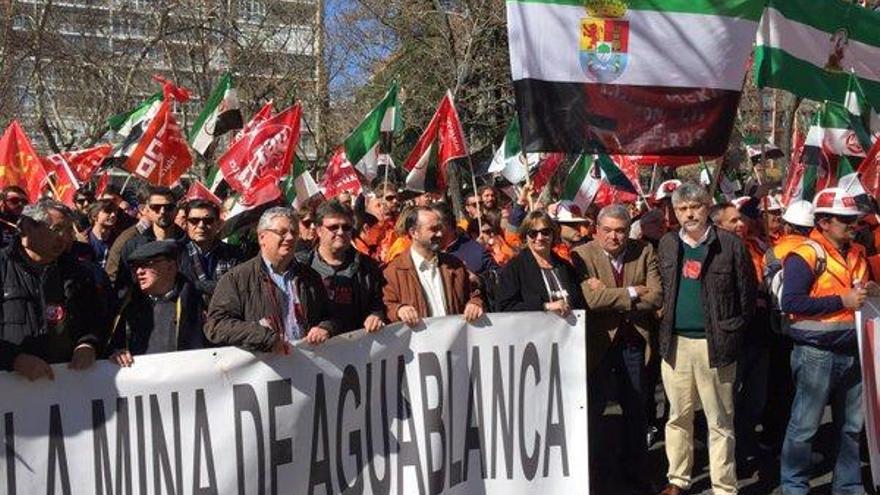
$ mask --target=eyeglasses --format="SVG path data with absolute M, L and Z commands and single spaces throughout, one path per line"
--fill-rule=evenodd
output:
M 550 228 L 544 228 L 542 229 L 532 229 L 527 232 L 528 237 L 532 239 L 536 239 L 540 235 L 546 237 L 552 237 L 554 231 Z
M 313 220 L 309 219 L 304 219 L 299 222 L 306 228 L 311 228 L 313 225 L 314 224 Z
M 298 235 L 296 230 L 286 230 L 270 229 L 268 228 L 263 230 L 274 233 L 273 234 L 277 235 L 283 239 L 289 235 L 294 238 Z
M 385 196 L 384 199 L 387 202 L 395 202 L 399 200 L 398 196 L 394 195 L 387 195 L 389 196 Z
M 84 204 L 89 202 L 89 199 L 85 197 L 79 197 L 74 200 L 76 204 Z
M 188 217 L 186 222 L 190 225 L 195 226 L 202 224 L 209 227 L 213 225 L 217 220 L 215 217 Z
M 323 229 L 324 228 L 332 232 L 336 232 L 340 231 L 344 233 L 350 232 L 354 228 L 349 224 L 344 223 L 342 224 L 323 225 Z
M 143 268 L 146 269 L 155 269 L 160 262 L 170 261 L 170 258 L 162 257 L 150 259 L 137 261 L 132 263 L 132 268 L 135 270 Z
M 154 213 L 161 213 L 163 210 L 167 212 L 175 210 L 175 205 L 172 203 L 167 203 L 163 204 L 150 204 L 149 207 Z

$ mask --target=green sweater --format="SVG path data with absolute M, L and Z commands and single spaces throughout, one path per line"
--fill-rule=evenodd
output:
M 701 288 L 702 282 L 700 278 L 701 268 L 707 254 L 707 247 L 704 243 L 692 249 L 687 243 L 682 243 L 683 252 L 682 269 L 679 280 L 678 290 L 675 307 L 674 329 L 676 334 L 682 336 L 690 338 L 705 338 L 705 322 L 701 296 Z

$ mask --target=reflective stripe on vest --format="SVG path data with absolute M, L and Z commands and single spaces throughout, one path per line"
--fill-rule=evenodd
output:
M 845 261 L 839 251 L 830 244 L 815 228 L 810 235 L 810 239 L 821 245 L 824 249 L 826 254 L 826 269 L 816 277 L 809 295 L 812 298 L 840 295 L 845 293 L 855 286 L 856 282 L 863 284 L 867 281 L 867 263 L 863 247 L 855 242 L 851 243 Z M 819 316 L 802 316 L 795 314 L 791 315 L 792 322 L 791 327 L 795 329 L 815 331 L 835 331 L 855 328 L 854 310 L 844 308 L 833 313 Z M 813 270 L 817 262 L 817 255 L 813 248 L 804 243 L 793 250 L 791 254 L 798 254 Z

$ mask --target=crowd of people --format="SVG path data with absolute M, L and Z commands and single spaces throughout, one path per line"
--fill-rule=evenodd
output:
M 589 417 L 595 425 L 612 398 L 620 404 L 625 427 L 620 431 L 621 465 L 633 492 L 677 495 L 690 489 L 694 465 L 695 417 L 700 407 L 706 419 L 711 483 L 714 494 L 737 494 L 737 474 L 758 456 L 779 454 L 783 494 L 808 494 L 813 442 L 826 404 L 832 404 L 837 445 L 832 493 L 863 494 L 859 443 L 864 420 L 854 315 L 880 277 L 880 233 L 876 214 L 867 214 L 845 190 L 831 188 L 818 192 L 813 201 L 793 201 L 785 208 L 774 191 L 729 202 L 714 201 L 704 187 L 691 182 L 665 181 L 647 201 L 581 210 L 569 200 L 544 205 L 526 186 L 518 197 L 508 199 L 491 185 L 466 198 L 460 216 L 436 194 L 426 193 L 404 199 L 398 184 L 380 180 L 355 198 L 347 194 L 295 210 L 280 203 L 266 207 L 252 225 L 228 234 L 221 205 L 200 199 L 182 202 L 171 189 L 144 184 L 133 201 L 109 187 L 98 199 L 87 190 L 77 191 L 73 209 L 49 198 L 30 204 L 24 191 L 11 185 L 0 192 L 0 278 L 3 284 L 0 368 L 33 380 L 53 378 L 52 364 L 67 362 L 72 369 L 87 369 L 99 358 L 136 369 L 138 355 L 233 345 L 250 351 L 288 353 L 294 340 L 317 346 L 336 335 L 360 329 L 377 333 L 393 321 L 419 327 L 425 318 L 458 315 L 472 323 L 488 312 L 545 311 L 565 317 L 574 309 L 586 310 Z M 662 432 L 669 466 L 665 482 L 651 478 L 646 464 L 648 447 Z M 664 429 L 653 392 L 660 382 L 666 397 Z

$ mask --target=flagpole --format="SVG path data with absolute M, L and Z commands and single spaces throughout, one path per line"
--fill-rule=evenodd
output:
M 124 182 L 119 194 L 122 196 L 128 184 L 131 177 L 131 174 L 128 174 Z
M 478 226 L 480 231 L 480 235 L 482 235 L 482 214 L 481 199 L 478 194 L 477 189 L 475 174 L 472 161 L 470 153 L 467 156 L 473 190 L 473 193 L 477 200 L 477 214 Z
M 61 196 L 58 191 L 51 177 L 47 174 L 46 176 L 47 182 L 54 195 L 56 200 L 61 201 Z
M 766 166 L 766 132 L 764 120 L 764 102 L 762 90 L 758 87 L 759 117 L 759 124 L 760 154 L 760 162 L 763 168 Z M 763 183 L 758 170 L 756 164 L 752 163 L 752 168 L 755 179 L 759 186 Z

